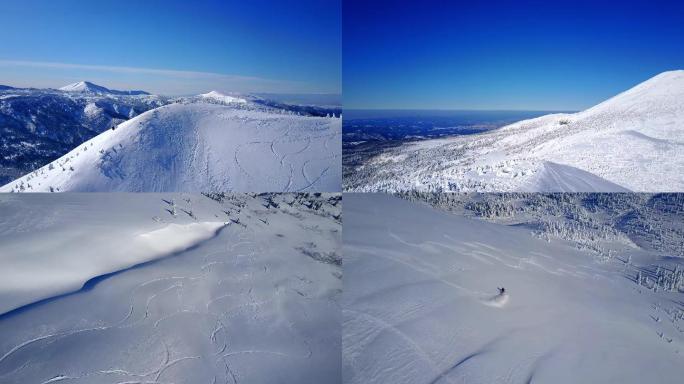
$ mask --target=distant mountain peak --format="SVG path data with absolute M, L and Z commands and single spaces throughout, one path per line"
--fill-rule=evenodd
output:
M 226 95 L 218 91 L 214 90 L 211 91 L 200 95 L 200 96 L 211 97 L 220 96 L 224 96 Z
M 207 93 L 201 94 L 198 96 L 204 99 L 209 99 L 220 102 L 229 104 L 234 103 L 244 104 L 248 101 L 244 98 L 233 95 L 227 95 L 221 92 L 213 90 Z
M 74 83 L 58 88 L 63 91 L 70 92 L 80 92 L 103 93 L 108 93 L 111 91 L 106 88 L 87 81 L 82 81 Z
M 80 81 L 59 88 L 61 91 L 78 93 L 101 94 L 126 95 L 149 95 L 149 93 L 144 91 L 139 90 L 123 91 L 115 90 L 111 90 L 103 86 L 98 85 L 88 81 Z

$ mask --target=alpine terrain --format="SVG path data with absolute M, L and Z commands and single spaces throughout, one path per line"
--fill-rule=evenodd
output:
M 581 112 L 569 114 L 553 114 L 522 121 L 480 134 L 407 143 L 389 148 L 358 165 L 350 172 L 346 172 L 343 186 L 345 191 L 445 191 L 480 192 L 501 191 L 577 192 L 626 191 L 684 191 L 684 70 L 662 73 L 600 104 Z
M 79 82 L 57 89 L 29 89 L 0 86 L 0 184 L 4 184 L 45 165 L 65 154 L 78 145 L 104 131 L 144 112 L 168 103 L 170 99 L 160 96 L 150 95 L 141 91 L 115 91 L 87 82 Z

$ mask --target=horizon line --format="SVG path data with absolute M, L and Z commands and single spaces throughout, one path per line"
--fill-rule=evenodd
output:
M 235 92 L 238 93 L 260 95 L 300 95 L 323 96 L 341 96 L 341 93 L 323 92 L 286 92 L 264 91 L 256 91 L 254 92 Z M 24 89 L 47 90 L 53 90 L 60 91 L 60 88 L 48 87 L 25 87 L 10 85 L 10 83 L 2 83 L 0 86 L 7 86 L 14 89 Z M 113 89 L 103 85 L 95 83 L 89 80 L 81 80 L 79 81 L 63 85 L 66 86 L 80 82 L 86 82 L 109 89 L 111 91 L 140 91 L 147 92 L 142 89 Z M 195 96 L 199 94 L 194 93 L 172 94 L 174 95 L 166 94 L 158 94 L 150 93 L 150 95 L 157 96 L 172 96 L 176 97 L 189 96 Z M 206 92 L 220 92 L 213 89 Z M 229 94 L 234 92 L 228 92 Z

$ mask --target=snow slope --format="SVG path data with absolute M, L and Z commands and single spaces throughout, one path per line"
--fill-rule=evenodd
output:
M 400 191 L 404 190 L 484 192 L 499 191 L 576 191 L 580 192 L 609 191 L 684 191 L 684 70 L 662 73 L 592 108 L 573 114 L 553 114 L 512 124 L 490 132 L 454 138 L 422 141 L 390 149 L 357 168 L 354 176 L 344 180 L 344 189 L 350 191 Z
M 345 383 L 553 383 L 606 382 L 639 383 L 647 382 L 678 383 L 684 371 L 684 307 L 681 303 L 684 290 L 684 259 L 671 257 L 658 249 L 648 250 L 615 240 L 617 255 L 607 261 L 592 251 L 579 249 L 575 242 L 552 236 L 545 239 L 533 236 L 527 226 L 488 222 L 438 210 L 421 203 L 405 201 L 389 195 L 377 194 L 345 194 L 345 225 L 343 237 L 345 263 L 343 307 L 343 374 Z M 662 284 L 670 270 L 678 277 Z M 506 296 L 499 295 L 496 287 L 506 287 Z M 504 217 L 509 210 L 504 204 L 499 207 Z M 663 221 L 664 216 L 658 216 L 653 222 Z M 588 224 L 587 238 L 593 234 Z M 684 212 L 681 204 L 676 211 Z
M 196 191 L 339 191 L 341 181 L 341 123 L 339 118 L 324 118 L 294 115 L 286 111 L 269 110 L 250 106 L 231 106 L 202 103 L 175 103 L 149 111 L 120 125 L 114 130 L 108 130 L 79 146 L 57 160 L 0 188 L 2 192 L 95 191 L 184 191 L 189 192 Z
M 335 383 L 341 380 L 340 312 L 338 298 L 341 288 L 341 198 L 340 194 L 220 195 L 164 194 L 6 194 L 0 197 L 0 319 L 0 383 L 66 383 L 227 383 L 250 382 Z M 13 310 L 20 303 L 27 304 Z

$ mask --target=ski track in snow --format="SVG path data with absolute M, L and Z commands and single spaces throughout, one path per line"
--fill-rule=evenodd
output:
M 683 373 L 684 330 L 677 319 L 684 319 L 684 306 L 671 301 L 677 294 L 653 295 L 633 282 L 634 277 L 625 272 L 623 263 L 598 263 L 588 252 L 578 250 L 562 242 L 550 244 L 532 236 L 527 230 L 445 214 L 423 204 L 403 201 L 388 195 L 345 194 L 345 229 L 344 233 L 345 285 L 343 296 L 343 370 L 346 383 L 439 384 L 451 383 L 612 382 L 642 382 L 640 373 L 648 369 L 655 381 L 670 382 Z M 654 312 L 668 314 L 670 321 L 666 326 Z M 506 294 L 496 294 L 495 288 L 504 284 Z

